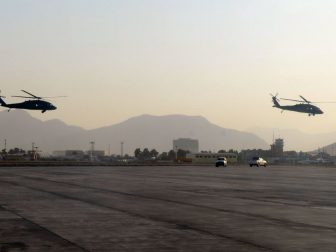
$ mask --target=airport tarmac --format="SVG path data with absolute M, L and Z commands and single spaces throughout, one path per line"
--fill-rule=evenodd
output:
M 264 168 L 242 166 L 222 168 L 189 166 L 148 167 L 0 167 L 0 251 L 195 251 L 336 251 L 336 168 L 276 166 Z

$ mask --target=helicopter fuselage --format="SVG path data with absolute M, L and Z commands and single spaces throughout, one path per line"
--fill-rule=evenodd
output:
M 6 107 L 10 109 L 19 109 L 36 110 L 40 110 L 43 112 L 47 111 L 48 110 L 55 110 L 57 109 L 54 105 L 49 102 L 48 102 L 41 100 L 29 100 L 19 103 L 6 104 L 2 104 L 3 107 Z
M 42 112 L 43 113 L 50 110 L 54 110 L 58 109 L 54 105 L 42 99 L 47 98 L 57 98 L 55 97 L 40 97 L 33 94 L 24 90 L 20 90 L 29 96 L 25 96 L 19 95 L 21 96 L 11 96 L 20 98 L 29 99 L 24 101 L 25 102 L 8 104 L 1 98 L 5 98 L 4 96 L 0 96 L 0 106 L 8 108 L 8 112 L 12 109 L 19 109 L 34 110 L 38 110 Z M 63 96 L 57 96 L 60 97 L 65 97 Z
M 296 112 L 305 113 L 311 115 L 323 114 L 323 111 L 319 108 L 316 106 L 309 104 L 294 104 L 296 105 L 278 106 L 274 105 L 273 107 L 280 108 L 278 109 L 292 111 Z

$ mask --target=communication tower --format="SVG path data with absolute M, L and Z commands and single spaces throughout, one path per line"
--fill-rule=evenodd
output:
M 90 143 L 91 146 L 90 151 L 90 160 L 93 161 L 94 161 L 94 157 L 95 143 L 96 142 L 92 141 Z

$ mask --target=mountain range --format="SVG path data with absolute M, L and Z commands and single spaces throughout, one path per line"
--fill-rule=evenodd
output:
M 19 147 L 25 149 L 30 149 L 33 141 L 44 153 L 50 153 L 55 150 L 63 150 L 67 149 L 86 150 L 90 148 L 89 141 L 96 141 L 95 149 L 106 150 L 110 149 L 111 153 L 120 154 L 120 143 L 124 141 L 124 153 L 132 154 L 136 148 L 154 148 L 160 152 L 169 150 L 173 148 L 172 141 L 178 138 L 191 138 L 199 140 L 200 150 L 209 150 L 213 151 L 221 149 L 226 149 L 269 148 L 269 146 L 262 138 L 251 133 L 230 129 L 220 127 L 210 122 L 206 118 L 199 116 L 173 115 L 160 116 L 144 115 L 131 118 L 123 122 L 109 126 L 90 130 L 87 130 L 80 127 L 68 125 L 60 120 L 56 120 L 42 121 L 33 117 L 25 111 L 16 110 L 10 112 L 4 111 L 0 112 L 0 139 L 7 139 L 8 148 Z

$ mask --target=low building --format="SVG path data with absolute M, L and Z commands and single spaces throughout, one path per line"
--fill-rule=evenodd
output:
M 85 155 L 84 151 L 80 150 L 65 150 L 63 151 L 54 151 L 53 154 L 54 157 L 68 159 L 77 160 L 81 160 L 83 159 Z
M 105 151 L 103 150 L 95 150 L 93 151 L 89 150 L 88 152 L 87 150 L 87 155 L 91 156 L 92 155 L 94 157 L 99 157 L 97 158 L 101 157 L 104 157 L 105 155 Z
M 190 161 L 194 164 L 215 164 L 216 160 L 220 157 L 226 157 L 228 162 L 228 164 L 234 164 L 238 162 L 238 157 L 236 153 L 205 153 L 201 152 L 203 153 L 191 153 L 187 154 L 186 158 L 192 160 Z
M 245 150 L 241 150 L 239 154 L 240 163 L 241 162 L 245 164 L 249 162 L 253 157 L 261 157 L 267 161 L 269 161 L 272 156 L 272 154 L 271 150 L 253 149 L 249 149 Z
M 3 159 L 7 161 L 16 161 L 29 160 L 29 152 L 28 155 L 23 153 L 17 153 L 15 154 L 7 154 L 3 156 Z

